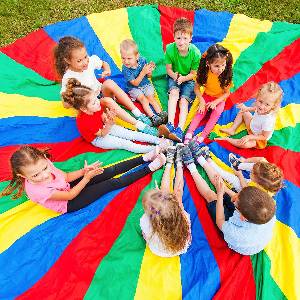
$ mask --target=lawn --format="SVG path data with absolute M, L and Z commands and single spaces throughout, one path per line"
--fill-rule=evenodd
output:
M 85 15 L 106 10 L 111 10 L 123 7 L 130 6 L 157 3 L 157 1 L 129 1 L 121 1 L 117 0 L 113 1 L 93 0 L 37 0 L 29 1 L 23 0 L 0 0 L 0 46 L 6 45 L 45 25 L 63 20 L 71 19 Z M 158 3 L 168 6 L 175 6 L 192 10 L 203 8 L 216 11 L 221 11 L 226 10 L 235 13 L 241 13 L 253 18 L 266 19 L 273 21 L 285 21 L 295 23 L 300 23 L 300 17 L 299 0 L 202 0 L 189 1 L 177 0 L 165 0 Z

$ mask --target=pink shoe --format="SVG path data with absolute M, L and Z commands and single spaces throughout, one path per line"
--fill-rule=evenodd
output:
M 193 138 L 193 134 L 191 133 L 187 133 L 185 136 L 184 143 L 185 145 L 189 144 L 189 143 L 192 139 Z

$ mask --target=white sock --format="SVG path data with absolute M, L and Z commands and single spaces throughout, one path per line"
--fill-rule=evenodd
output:
M 198 157 L 197 160 L 199 164 L 203 167 L 206 162 L 207 164 L 207 162 L 203 156 L 202 155 Z
M 139 117 L 142 113 L 141 112 L 138 108 L 134 108 L 131 112 L 136 116 L 134 117 Z
M 183 166 L 182 161 L 180 161 L 176 163 L 177 168 L 178 167 L 182 167 Z
M 198 172 L 197 171 L 197 169 L 195 164 L 193 163 L 190 164 L 186 167 L 189 169 L 190 173 Z
M 142 123 L 144 122 L 138 121 L 137 122 L 135 125 L 138 130 L 143 130 L 146 126 L 146 124 Z
M 255 163 L 249 163 L 245 162 L 247 163 L 240 163 L 238 167 L 239 171 L 240 170 L 250 171 L 251 172 L 253 168 L 254 164 Z

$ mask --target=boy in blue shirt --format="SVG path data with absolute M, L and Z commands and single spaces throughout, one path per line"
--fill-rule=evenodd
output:
M 127 39 L 120 44 L 120 52 L 123 65 L 122 70 L 126 83 L 126 92 L 129 94 L 133 101 L 138 100 L 141 104 L 145 112 L 150 118 L 152 125 L 156 127 L 163 124 L 167 123 L 167 113 L 162 111 L 160 106 L 154 97 L 154 88 L 148 78 L 152 75 L 152 71 L 156 68 L 154 62 L 147 63 L 146 59 L 140 56 L 138 50 L 136 43 L 133 40 Z M 153 108 L 154 112 L 151 110 L 150 103 Z
M 189 104 L 192 104 L 195 98 L 194 88 L 195 84 L 194 78 L 195 78 L 200 59 L 200 52 L 195 45 L 191 44 L 193 28 L 192 22 L 185 18 L 178 18 L 174 24 L 174 38 L 175 42 L 171 43 L 166 46 L 165 60 L 168 78 L 169 89 L 168 112 L 168 123 L 159 127 L 159 134 L 174 140 L 178 142 L 182 142 L 183 136 L 183 129 L 188 113 Z M 178 101 L 180 110 L 178 127 L 174 126 L 175 113 Z

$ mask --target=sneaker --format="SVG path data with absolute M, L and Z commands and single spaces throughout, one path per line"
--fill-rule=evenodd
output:
M 168 120 L 168 113 L 165 111 L 163 111 L 158 114 L 158 115 L 161 119 L 162 120 L 162 124 L 167 124 Z
M 166 158 L 164 154 L 163 153 L 159 153 L 157 157 L 148 165 L 149 168 L 152 172 L 157 170 L 161 168 L 166 162 Z
M 152 126 L 152 123 L 149 117 L 148 117 L 144 114 L 142 114 L 136 119 L 142 122 L 147 125 Z
M 176 156 L 175 163 L 177 164 L 181 162 L 182 162 L 182 151 L 184 147 L 184 144 L 182 143 L 178 143 L 176 146 Z
M 175 128 L 174 127 L 172 123 L 168 122 L 167 124 L 160 125 L 158 129 L 159 131 L 159 136 L 165 136 L 163 137 L 168 138 L 170 133 L 170 132 L 174 131 Z
M 154 114 L 151 118 L 150 116 L 150 119 L 152 123 L 153 126 L 156 127 L 157 127 L 163 124 L 162 119 L 159 115 Z
M 158 136 L 158 130 L 155 128 L 151 127 L 148 125 L 147 124 L 143 130 L 139 130 L 142 132 L 146 134 L 152 135 L 154 136 Z
M 166 162 L 169 163 L 173 164 L 174 160 L 174 157 L 176 152 L 176 148 L 175 146 L 171 146 L 167 148 L 166 157 Z
M 184 144 L 187 145 L 188 145 L 191 140 L 192 140 L 193 136 L 193 134 L 192 133 L 188 133 L 185 135 Z
M 160 152 L 164 152 L 166 151 L 168 147 L 173 146 L 174 143 L 171 140 L 163 138 L 160 138 L 159 146 L 160 150 Z
M 237 157 L 232 153 L 230 153 L 229 156 L 229 161 L 231 165 L 231 167 L 237 171 L 239 171 L 239 169 L 238 168 L 241 162 L 239 158 Z
M 177 142 L 182 142 L 183 136 L 183 132 L 180 127 L 176 127 L 169 135 L 169 138 Z
M 188 145 L 191 151 L 193 156 L 197 159 L 199 156 L 203 156 L 205 159 L 210 158 L 210 154 L 209 149 L 207 146 L 201 147 L 200 146 L 195 140 L 192 140 Z
M 191 151 L 189 147 L 188 146 L 184 146 L 182 149 L 182 159 L 185 165 L 187 166 L 193 163 L 194 163 L 194 159 Z

